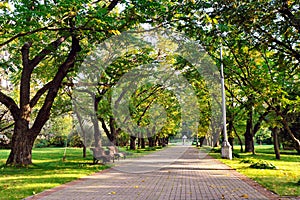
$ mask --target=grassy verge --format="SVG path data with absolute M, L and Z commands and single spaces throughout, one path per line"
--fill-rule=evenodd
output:
M 62 160 L 65 148 L 37 148 L 33 150 L 33 162 L 34 164 L 26 168 L 8 167 L 4 165 L 9 154 L 9 150 L 4 150 L 0 149 L 0 200 L 6 200 L 21 199 L 68 182 L 93 173 L 110 167 L 110 165 L 100 165 L 102 164 L 93 165 L 92 154 L 88 153 L 86 158 L 82 158 L 82 149 L 76 148 L 67 148 L 65 161 Z M 128 157 L 138 157 L 153 152 L 155 149 L 150 148 L 134 150 L 127 150 L 121 147 L 121 151 L 127 151 Z
M 276 160 L 275 158 L 274 151 L 272 146 L 256 146 L 256 155 L 252 155 L 251 153 L 238 153 L 239 158 L 233 158 L 233 160 L 222 159 L 218 150 L 210 152 L 210 155 L 218 159 L 224 163 L 235 169 L 239 172 L 256 181 L 268 189 L 276 193 L 281 196 L 300 196 L 300 186 L 298 182 L 300 179 L 300 155 L 296 155 L 296 151 L 281 151 L 281 160 Z M 262 160 L 272 164 L 277 167 L 274 169 L 262 169 L 250 168 L 250 164 L 257 163 Z
M 20 199 L 35 194 L 62 184 L 68 182 L 104 169 L 109 167 L 102 165 L 92 165 L 92 155 L 88 154 L 86 158 L 82 158 L 82 149 L 68 148 L 66 152 L 66 160 L 62 161 L 64 150 L 64 148 L 42 148 L 33 150 L 33 161 L 34 165 L 29 166 L 25 168 L 8 167 L 4 165 L 9 153 L 9 150 L 0 150 L 0 199 Z

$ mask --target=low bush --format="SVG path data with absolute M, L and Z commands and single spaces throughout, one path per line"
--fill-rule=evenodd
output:
M 42 148 L 49 147 L 49 141 L 45 139 L 36 139 L 34 145 L 35 148 Z
M 67 140 L 67 136 L 63 136 L 57 135 L 50 139 L 50 146 L 57 147 L 65 147 L 66 145 Z
M 69 139 L 68 144 L 68 146 L 71 147 L 77 147 L 82 148 L 84 145 L 80 136 L 78 135 L 74 135 Z
M 271 163 L 266 161 L 261 161 L 263 160 L 256 162 L 255 162 L 250 165 L 250 168 L 261 169 L 277 169 L 277 167 Z

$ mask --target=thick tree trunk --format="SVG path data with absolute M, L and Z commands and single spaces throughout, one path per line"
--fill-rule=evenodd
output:
M 155 137 L 148 137 L 149 145 L 149 147 L 154 147 L 155 145 Z
M 254 142 L 253 137 L 247 130 L 244 136 L 245 136 L 245 152 L 250 152 L 254 153 Z
M 276 128 L 271 128 L 273 140 L 274 150 L 276 157 L 276 159 L 280 160 L 280 150 L 278 137 L 279 129 L 278 127 L 274 127 Z
M 33 134 L 29 131 L 27 125 L 21 122 L 17 122 L 15 126 L 14 133 L 12 139 L 12 144 L 11 151 L 8 158 L 6 162 L 7 165 L 11 165 L 20 166 L 28 165 L 32 164 L 32 150 L 34 142 L 37 136 L 37 134 Z
M 130 136 L 130 148 L 131 150 L 135 150 L 136 148 L 136 143 L 135 145 L 136 137 L 134 136 Z
M 100 147 L 102 146 L 101 139 L 101 133 L 99 127 L 98 119 L 96 117 L 92 117 L 91 116 L 94 130 L 94 135 L 95 147 Z
M 22 63 L 23 67 L 21 76 L 20 89 L 20 107 L 18 107 L 14 100 L 0 91 L 0 102 L 6 106 L 10 110 L 15 122 L 15 127 L 12 142 L 12 146 L 11 151 L 6 163 L 9 165 L 27 165 L 32 163 L 32 149 L 34 141 L 44 125 L 48 121 L 54 100 L 57 95 L 62 82 L 66 76 L 70 68 L 74 66 L 77 54 L 81 49 L 78 39 L 74 36 L 72 36 L 72 44 L 71 49 L 66 59 L 59 67 L 53 79 L 38 90 L 35 94 L 31 94 L 31 90 L 30 86 L 31 80 L 31 76 L 33 71 L 45 57 L 53 52 L 65 41 L 68 36 L 63 36 L 49 44 L 49 46 L 44 49 L 30 60 L 29 50 L 32 44 L 27 42 L 23 46 L 21 50 L 22 56 Z M 31 111 L 36 105 L 40 99 L 44 94 L 46 94 L 42 104 L 30 129 L 29 128 L 29 123 L 31 115 Z
M 145 138 L 141 138 L 141 148 L 144 149 L 145 149 L 146 144 L 145 143 Z

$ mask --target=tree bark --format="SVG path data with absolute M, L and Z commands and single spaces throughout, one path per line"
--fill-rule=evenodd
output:
M 279 129 L 278 127 L 274 127 L 276 128 L 271 128 L 273 140 L 274 151 L 276 156 L 276 159 L 280 160 L 280 150 L 278 137 Z
M 245 152 L 253 152 L 251 153 L 255 154 L 254 147 L 254 142 L 252 132 L 253 134 L 253 113 L 251 99 L 252 101 L 251 95 L 249 98 L 249 102 L 250 101 L 246 107 L 247 113 L 247 119 L 246 130 L 244 135 L 245 139 Z
M 135 145 L 136 137 L 134 136 L 130 136 L 130 150 L 135 150 L 136 148 L 136 143 Z
M 14 130 L 14 133 L 12 137 L 12 144 L 11 151 L 7 160 L 6 163 L 8 165 L 24 166 L 32 164 L 32 148 L 35 140 L 38 134 L 32 134 L 30 130 L 29 130 L 26 122 L 20 120 L 16 122 Z
M 155 145 L 155 138 L 153 137 L 148 137 L 149 145 L 149 147 L 154 147 Z
M 74 111 L 79 123 L 80 128 L 82 132 L 83 142 L 83 158 L 86 158 L 86 141 L 87 143 L 86 138 L 86 133 L 83 126 L 83 122 L 81 117 L 78 111 L 76 104 L 74 104 Z
M 91 116 L 91 118 L 93 125 L 94 129 L 94 133 L 95 147 L 100 147 L 102 146 L 101 139 L 101 131 L 100 133 L 98 118 L 95 116 Z M 93 99 L 95 99 L 94 104 L 94 110 L 96 114 L 98 111 L 98 106 L 99 102 L 101 99 L 102 98 L 97 98 L 94 96 L 93 95 Z
M 144 149 L 145 149 L 146 144 L 145 143 L 145 138 L 141 138 L 141 148 Z
M 239 141 L 240 148 L 240 152 L 243 152 L 243 143 L 239 135 L 238 135 L 236 130 L 234 126 L 233 127 L 234 132 L 237 137 Z
M 49 119 L 52 106 L 60 88 L 63 80 L 66 76 L 69 69 L 73 67 L 76 59 L 77 53 L 81 50 L 78 39 L 74 36 L 72 36 L 72 46 L 67 58 L 59 67 L 52 81 L 42 87 L 30 101 L 30 80 L 32 71 L 47 55 L 56 50 L 61 43 L 67 38 L 63 36 L 50 44 L 51 50 L 47 48 L 41 51 L 37 56 L 30 60 L 29 51 L 31 44 L 25 43 L 21 50 L 23 69 L 21 77 L 20 94 L 20 109 L 11 98 L 0 92 L 0 102 L 4 104 L 9 109 L 13 116 L 15 123 L 14 134 L 13 134 L 11 151 L 6 163 L 8 165 L 25 165 L 32 164 L 32 151 L 33 143 L 44 125 Z M 43 103 L 35 119 L 31 128 L 29 128 L 29 123 L 32 109 L 36 104 L 42 95 L 47 92 L 47 93 Z

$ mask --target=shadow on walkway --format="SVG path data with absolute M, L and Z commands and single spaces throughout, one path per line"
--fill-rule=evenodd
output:
M 66 200 L 73 199 L 97 199 L 104 200 L 109 199 L 122 200 L 126 199 L 149 200 L 185 200 L 246 199 L 253 199 L 257 200 L 268 199 L 279 199 L 277 196 L 266 190 L 256 183 L 243 176 L 217 160 L 207 156 L 205 152 L 200 151 L 194 147 L 186 146 L 171 146 L 167 148 L 139 158 L 122 160 L 116 162 L 114 167 L 95 174 L 27 198 L 28 199 L 34 199 L 53 200 L 62 199 Z

